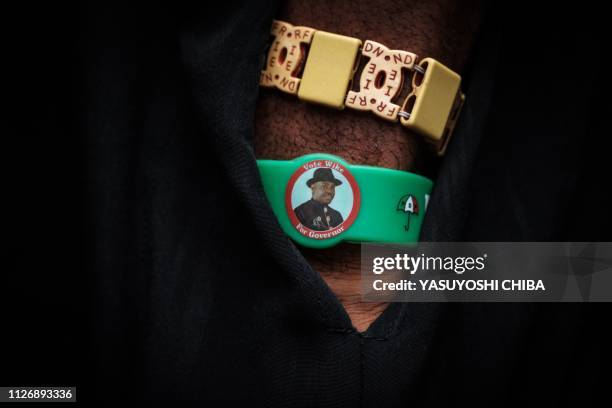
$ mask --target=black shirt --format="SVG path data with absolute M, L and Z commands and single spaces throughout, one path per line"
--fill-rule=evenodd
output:
M 391 304 L 364 334 L 356 332 L 340 302 L 279 227 L 261 186 L 252 147 L 254 115 L 260 70 L 276 3 L 245 1 L 213 9 L 168 10 L 154 5 L 136 9 L 93 7 L 81 13 L 74 76 L 74 112 L 64 118 L 68 126 L 46 126 L 45 137 L 60 143 L 67 127 L 80 136 L 85 262 L 75 275 L 87 283 L 69 290 L 48 278 L 46 288 L 37 292 L 49 315 L 74 296 L 79 329 L 59 337 L 21 334 L 13 349 L 53 351 L 67 359 L 64 381 L 82 387 L 81 401 L 167 401 L 211 405 L 391 407 L 486 403 L 495 406 L 528 402 L 550 405 L 575 402 L 584 404 L 606 390 L 595 369 L 610 362 L 609 304 Z M 437 173 L 422 233 L 423 241 L 609 240 L 609 199 L 599 195 L 609 161 L 602 142 L 608 137 L 609 106 L 599 102 L 609 95 L 598 79 L 606 77 L 601 58 L 605 53 L 596 9 L 559 5 L 540 12 L 531 3 L 510 2 L 490 7 L 463 85 L 467 99 L 458 127 Z M 45 240 L 62 255 L 71 247 Z M 28 378 L 17 362 L 10 369 Z M 61 222 L 54 211 L 46 219 Z M 55 28 L 63 20 L 51 19 Z
M 318 231 L 323 231 L 331 229 L 339 225 L 344 221 L 341 213 L 327 205 L 313 199 L 310 200 L 297 206 L 294 210 L 297 218 L 307 228 Z

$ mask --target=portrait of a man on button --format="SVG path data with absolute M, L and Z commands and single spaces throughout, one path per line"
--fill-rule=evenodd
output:
M 323 231 L 332 229 L 338 226 L 344 221 L 340 212 L 329 206 L 335 197 L 336 187 L 342 184 L 342 181 L 334 177 L 332 169 L 326 168 L 319 168 L 315 170 L 313 177 L 306 182 L 307 186 L 312 190 L 312 198 L 295 208 L 294 211 L 298 219 L 306 227 L 318 231 Z

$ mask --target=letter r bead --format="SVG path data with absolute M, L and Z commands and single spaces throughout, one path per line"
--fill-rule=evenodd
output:
M 371 111 L 382 118 L 392 121 L 396 121 L 400 106 L 392 103 L 392 99 L 396 97 L 401 90 L 404 80 L 404 74 L 403 69 L 413 69 L 417 55 L 406 51 L 389 49 L 385 46 L 376 42 L 367 40 L 362 48 L 362 56 L 370 57 L 361 74 L 359 92 L 349 91 L 345 102 L 346 106 L 363 111 Z
M 290 94 L 297 94 L 300 83 L 299 72 L 303 64 L 306 57 L 306 45 L 310 43 L 316 30 L 308 27 L 298 26 L 294 26 L 285 22 L 274 20 L 271 29 L 271 33 L 275 38 L 270 48 L 265 67 L 260 76 L 260 85 L 266 87 L 275 87 Z

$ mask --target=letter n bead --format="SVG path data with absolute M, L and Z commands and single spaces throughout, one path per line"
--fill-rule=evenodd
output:
M 367 40 L 362 49 L 362 55 L 370 59 L 364 67 L 360 77 L 360 87 L 359 92 L 349 91 L 345 102 L 346 106 L 359 110 L 370 111 L 383 118 L 392 121 L 396 121 L 400 106 L 391 102 L 401 91 L 405 74 L 402 69 L 412 70 L 418 55 L 402 50 L 390 50 L 385 46 L 373 41 Z
M 285 22 L 274 20 L 271 29 L 271 34 L 275 37 L 269 52 L 265 67 L 260 76 L 260 85 L 266 87 L 275 87 L 290 94 L 297 94 L 300 83 L 298 76 L 305 59 L 307 44 L 311 43 L 314 34 L 316 30 L 308 27 L 298 26 L 294 26 Z

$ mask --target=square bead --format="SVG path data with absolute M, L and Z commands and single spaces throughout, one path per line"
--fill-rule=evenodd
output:
M 439 150 L 444 150 L 455 124 L 459 110 L 463 103 L 464 97 L 460 92 L 461 77 L 457 74 L 436 60 L 429 58 L 425 58 L 418 64 L 426 69 L 420 84 L 416 83 L 413 77 L 413 89 L 402 107 L 402 111 L 411 111 L 408 119 L 403 117 L 399 120 L 403 125 L 427 137 L 429 141 L 437 145 Z M 412 109 L 407 108 L 408 104 L 412 105 Z
M 343 109 L 348 88 L 357 67 L 356 61 L 361 44 L 361 40 L 354 38 L 321 31 L 317 31 L 313 37 L 298 92 L 298 97 L 305 101 L 324 105 L 338 109 Z

